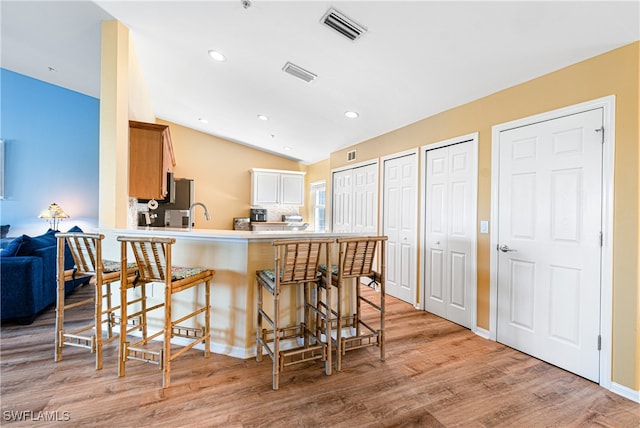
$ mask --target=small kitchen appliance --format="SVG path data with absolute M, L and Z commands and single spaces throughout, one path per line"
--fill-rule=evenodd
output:
M 165 210 L 165 227 L 184 228 L 189 227 L 189 209 L 185 210 Z
M 267 220 L 267 210 L 265 209 L 256 208 L 256 209 L 252 208 L 251 210 L 250 208 L 250 221 L 253 222 L 266 222 Z
M 238 218 L 234 218 L 234 230 L 244 230 L 246 231 L 251 230 L 250 227 L 250 218 L 246 217 L 236 217 Z

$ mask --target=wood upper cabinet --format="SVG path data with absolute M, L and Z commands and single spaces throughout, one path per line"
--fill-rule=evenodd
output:
M 131 121 L 129 121 L 129 196 L 141 199 L 163 199 L 167 194 L 167 173 L 172 172 L 175 165 L 175 161 L 169 127 L 165 125 Z

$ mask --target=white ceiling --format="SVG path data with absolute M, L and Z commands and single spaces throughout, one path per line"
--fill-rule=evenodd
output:
M 129 27 L 156 117 L 310 164 L 329 157 L 331 152 L 393 130 L 419 120 L 640 39 L 640 1 L 547 1 L 466 1 L 281 1 L 253 0 L 250 8 L 244 8 L 241 0 L 225 1 L 1 1 L 2 67 L 95 97 L 99 97 L 100 47 L 100 20 L 115 18 Z M 350 41 L 320 23 L 323 14 L 333 6 L 369 30 L 357 42 Z M 310 85 L 285 73 L 281 69 L 288 60 L 318 75 Z M 218 64 L 206 54 L 211 49 L 224 53 L 228 60 Z M 350 120 L 343 115 L 346 110 L 356 110 L 361 117 Z M 269 121 L 258 120 L 257 114 L 268 115 Z M 200 117 L 208 120 L 207 125 L 198 121 Z

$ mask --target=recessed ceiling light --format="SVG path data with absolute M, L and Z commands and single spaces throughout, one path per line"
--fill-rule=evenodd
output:
M 199 121 L 202 123 L 206 124 L 207 122 L 208 124 L 208 120 L 201 117 L 199 117 L 198 120 Z
M 284 146 L 283 149 L 283 150 L 288 151 L 292 150 L 292 148 L 288 146 Z
M 257 117 L 261 120 L 265 121 L 269 120 L 268 116 L 262 114 L 258 114 Z
M 344 113 L 346 117 L 351 118 L 355 118 L 359 117 L 359 114 L 357 112 L 353 111 L 347 111 Z
M 226 60 L 226 57 L 221 53 L 217 51 L 213 50 L 209 50 L 208 53 L 211 58 L 217 61 L 222 62 Z

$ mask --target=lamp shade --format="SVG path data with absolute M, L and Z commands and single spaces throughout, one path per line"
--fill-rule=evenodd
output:
M 69 218 L 69 215 L 57 204 L 53 201 L 46 210 L 42 211 L 38 217 L 43 218 L 48 220 L 53 230 L 57 230 L 60 219 Z

